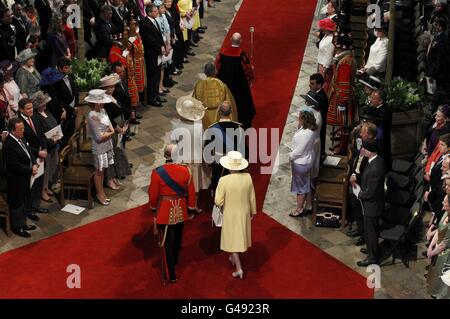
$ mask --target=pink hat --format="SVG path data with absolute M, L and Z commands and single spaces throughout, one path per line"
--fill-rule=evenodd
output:
M 332 31 L 334 31 L 336 27 L 336 26 L 335 22 L 332 19 L 328 18 L 324 18 L 326 19 L 319 20 L 318 23 L 318 28 L 321 29 Z

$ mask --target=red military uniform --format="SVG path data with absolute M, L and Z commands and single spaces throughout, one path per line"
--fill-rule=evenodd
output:
M 355 115 L 355 109 L 353 101 L 353 93 L 352 86 L 356 72 L 356 68 L 352 54 L 350 53 L 341 58 L 339 62 L 334 67 L 333 77 L 330 85 L 329 100 L 329 107 L 327 115 L 327 125 L 342 126 L 348 127 L 352 125 Z M 338 105 L 344 105 L 347 111 L 343 112 L 338 110 Z
M 148 189 L 149 195 L 149 204 L 151 210 L 156 210 L 157 218 L 156 223 L 162 225 L 172 225 L 186 221 L 188 218 L 187 208 L 192 209 L 196 209 L 196 197 L 194 185 L 191 176 L 191 174 L 187 166 L 173 163 L 166 163 L 163 166 L 169 176 L 181 186 L 186 188 L 187 197 L 178 195 L 174 190 L 169 187 L 154 169 L 152 172 L 150 185 Z

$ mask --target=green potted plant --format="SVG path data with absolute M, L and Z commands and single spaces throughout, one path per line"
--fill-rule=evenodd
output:
M 95 59 L 81 61 L 75 58 L 72 63 L 72 70 L 74 77 L 75 82 L 79 89 L 80 93 L 80 102 L 84 101 L 84 98 L 87 94 L 89 90 L 98 88 L 100 84 L 100 79 L 106 74 L 108 65 L 107 62 Z
M 388 87 L 386 87 L 387 103 L 390 107 L 392 111 L 391 144 L 391 152 L 393 158 L 408 159 L 412 159 L 419 149 L 422 139 L 422 125 L 424 118 L 422 104 L 425 97 L 425 88 L 414 83 L 406 81 L 399 77 L 394 77 Z

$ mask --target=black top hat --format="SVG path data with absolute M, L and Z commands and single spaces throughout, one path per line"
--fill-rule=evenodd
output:
M 319 107 L 320 105 L 318 101 L 319 100 L 318 95 L 317 93 L 311 90 L 305 95 L 299 95 L 307 101 L 314 105 L 314 106 Z

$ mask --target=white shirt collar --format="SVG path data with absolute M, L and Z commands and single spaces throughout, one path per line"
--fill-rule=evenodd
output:
M 376 158 L 377 158 L 378 155 L 375 155 L 375 156 L 369 159 L 368 162 L 370 163 Z
M 382 105 L 383 106 L 384 103 L 381 104 L 375 108 L 379 109 Z
M 232 47 L 240 47 L 240 45 L 238 45 L 232 44 Z

